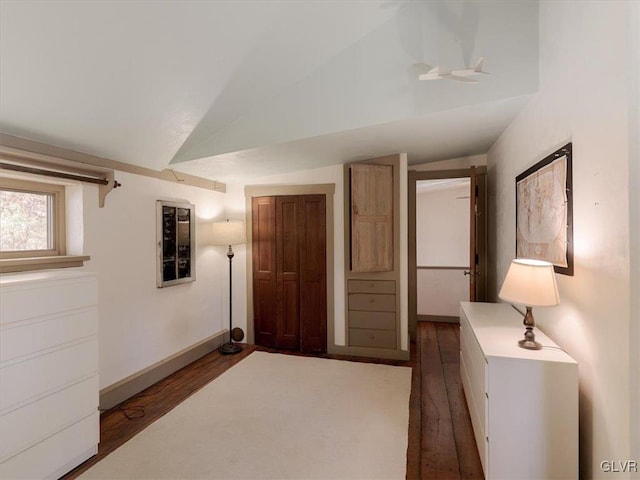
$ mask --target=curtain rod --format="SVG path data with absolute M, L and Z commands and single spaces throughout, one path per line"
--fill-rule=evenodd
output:
M 0 169 L 3 169 L 21 172 L 60 178 L 85 182 L 103 185 L 109 185 L 109 180 L 105 178 L 97 178 L 86 176 L 72 174 L 56 171 L 18 165 L 8 163 L 0 162 Z M 114 189 L 122 185 L 114 180 Z

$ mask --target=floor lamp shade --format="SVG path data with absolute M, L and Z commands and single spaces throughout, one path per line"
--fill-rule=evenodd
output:
M 518 341 L 521 347 L 529 349 L 540 349 L 541 345 L 535 341 L 533 330 L 535 323 L 531 307 L 538 306 L 553 306 L 559 304 L 559 297 L 553 265 L 547 262 L 529 259 L 514 259 L 511 263 L 499 294 L 501 299 L 513 304 L 525 305 L 527 310 L 524 320 L 525 329 L 525 339 Z
M 246 231 L 244 222 L 240 221 L 228 221 L 213 223 L 212 231 L 213 245 L 225 246 L 230 245 L 242 244 L 246 243 Z
M 244 222 L 240 221 L 227 221 L 223 222 L 215 222 L 212 227 L 213 245 L 228 246 L 227 256 L 229 260 L 229 341 L 220 348 L 221 353 L 226 354 L 236 353 L 242 350 L 241 346 L 233 341 L 232 308 L 232 260 L 234 256 L 232 245 L 241 244 L 246 243 L 246 231 Z

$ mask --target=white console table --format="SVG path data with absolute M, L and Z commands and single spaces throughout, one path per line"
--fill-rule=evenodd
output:
M 95 274 L 80 271 L 65 270 L 2 275 L 0 279 L 0 479 L 29 479 L 58 478 L 96 453 L 99 439 L 98 385 L 98 346 L 97 279 Z
M 540 331 L 536 330 L 536 340 L 543 344 L 543 350 L 527 350 L 519 347 L 517 343 L 523 336 L 522 316 L 508 304 L 472 303 L 462 301 L 460 311 L 461 377 L 483 469 L 487 479 L 574 479 L 578 477 L 578 367 L 576 362 Z

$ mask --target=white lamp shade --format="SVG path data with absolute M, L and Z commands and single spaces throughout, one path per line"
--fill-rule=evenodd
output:
M 240 221 L 225 221 L 223 222 L 215 222 L 212 226 L 212 231 L 213 245 L 218 245 L 225 246 L 246 243 L 246 232 L 244 222 Z
M 499 295 L 501 299 L 511 303 L 519 304 L 527 306 L 553 306 L 559 304 L 559 298 L 553 264 L 539 260 L 523 259 L 514 259 L 511 263 Z

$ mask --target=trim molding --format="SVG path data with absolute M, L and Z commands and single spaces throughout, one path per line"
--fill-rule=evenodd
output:
M 459 323 L 459 317 L 455 316 L 431 315 L 423 315 L 417 314 L 417 321 L 428 322 L 451 323 Z
M 100 390 L 99 406 L 100 410 L 108 410 L 145 389 L 178 370 L 216 349 L 228 340 L 228 330 L 226 329 L 221 332 L 205 339 L 154 364 L 115 383 L 105 388 Z
M 384 359 L 405 360 L 410 360 L 410 352 L 406 350 L 363 347 L 331 345 L 328 351 L 329 354 L 344 355 Z
M 126 163 L 46 144 L 15 136 L 0 133 L 0 153 L 15 157 L 20 157 L 20 151 L 30 153 L 29 157 L 33 158 L 33 154 L 43 156 L 42 160 L 48 160 L 58 164 L 60 160 L 75 162 L 85 167 L 90 166 L 130 173 L 145 176 L 161 180 L 226 193 L 226 184 L 210 180 L 169 169 L 159 171 Z
M 61 255 L 57 256 L 36 257 L 20 258 L 14 258 L 0 259 L 0 273 L 8 273 L 58 268 L 79 267 L 83 266 L 83 262 L 90 260 L 90 256 L 76 256 Z

